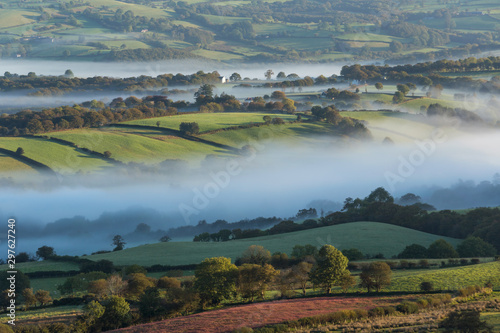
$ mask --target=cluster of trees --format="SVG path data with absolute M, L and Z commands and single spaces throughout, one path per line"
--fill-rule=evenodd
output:
M 197 72 L 189 75 L 179 74 L 163 74 L 156 77 L 144 76 L 125 78 L 115 78 L 98 76 L 86 78 L 72 77 L 72 75 L 52 76 L 38 76 L 33 72 L 23 75 L 7 72 L 0 78 L 0 91 L 9 91 L 58 88 L 67 91 L 77 90 L 90 92 L 98 90 L 123 91 L 142 91 L 150 89 L 156 89 L 174 85 L 190 85 L 213 84 L 219 82 L 219 73 L 215 71 L 210 73 L 206 73 L 202 71 Z
M 419 48 L 427 46 L 434 47 L 444 45 L 450 42 L 450 39 L 448 33 L 435 29 L 430 29 L 422 25 L 421 25 L 401 21 L 397 22 L 389 22 L 383 25 L 382 26 L 383 31 L 390 35 L 405 38 L 410 38 L 411 42 L 407 44 L 410 48 Z M 400 42 L 395 41 L 391 43 L 391 50 L 396 53 L 402 51 L 403 47 Z
M 323 108 L 319 106 L 314 106 L 311 110 L 312 115 L 316 117 L 316 119 L 325 121 L 335 126 L 335 129 L 339 131 L 339 133 L 362 139 L 371 139 L 372 137 L 371 133 L 367 127 L 363 123 L 363 122 L 353 118 L 341 116 L 339 112 L 335 107 L 336 106 L 331 105 Z
M 164 96 L 148 96 L 141 99 L 132 96 L 125 99 L 121 98 L 115 98 L 107 108 L 102 102 L 95 100 L 71 107 L 67 106 L 46 109 L 38 112 L 29 110 L 25 110 L 11 115 L 5 115 L 0 118 L 0 135 L 7 136 L 15 136 L 32 134 L 36 134 L 58 130 L 87 127 L 99 127 L 106 124 L 115 123 L 122 121 L 177 114 L 177 108 L 174 106 L 185 107 L 185 102 L 173 102 Z
M 172 228 L 168 230 L 168 234 L 172 237 L 183 237 L 207 233 L 209 234 L 218 232 L 224 229 L 231 230 L 243 230 L 253 229 L 255 230 L 266 229 L 282 221 L 282 218 L 272 217 L 269 218 L 259 217 L 254 219 L 246 219 L 235 222 L 229 222 L 225 220 L 217 220 L 213 223 L 209 223 L 205 220 L 199 221 L 197 225 L 179 226 L 181 227 Z
M 436 103 L 434 104 L 430 104 L 427 109 L 426 114 L 429 117 L 435 117 L 454 118 L 458 119 L 463 122 L 468 123 L 478 124 L 484 122 L 478 115 L 473 112 L 460 108 L 456 108 L 446 107 Z
M 460 258 L 477 257 L 492 257 L 497 254 L 497 250 L 494 246 L 480 238 L 479 237 L 469 236 L 458 245 L 456 249 L 449 243 L 442 239 L 435 241 L 427 248 L 418 244 L 412 244 L 406 247 L 398 256 L 398 258 L 411 259 L 418 259 L 433 258 L 437 259 L 444 258 L 455 258 L 462 257 Z
M 394 202 L 394 198 L 383 188 L 376 188 L 370 195 L 363 199 L 357 198 L 346 198 L 342 211 L 333 213 L 322 219 L 320 224 L 324 226 L 359 221 L 374 221 L 392 224 L 439 235 L 463 239 L 469 236 L 478 237 L 491 244 L 498 250 L 500 249 L 500 208 L 478 208 L 471 210 L 464 214 L 448 210 L 428 212 L 429 207 L 418 202 L 410 205 L 399 205 Z
M 404 82 L 420 85 L 424 87 L 428 87 L 440 85 L 450 88 L 456 89 L 463 88 L 470 90 L 489 92 L 496 92 L 500 90 L 500 86 L 493 80 L 488 81 L 480 80 L 475 80 L 470 77 L 465 76 L 455 77 L 442 76 L 438 72 L 473 71 L 477 71 L 481 70 L 490 71 L 500 68 L 500 57 L 492 57 L 485 58 L 468 58 L 460 60 L 443 60 L 431 62 L 418 63 L 414 65 L 383 66 L 369 65 L 344 65 L 341 71 L 341 75 L 350 80 L 358 80 L 376 83 L 383 79 L 389 82 L 397 83 Z

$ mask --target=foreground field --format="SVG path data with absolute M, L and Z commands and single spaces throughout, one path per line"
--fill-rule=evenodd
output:
M 436 290 L 457 290 L 472 285 L 478 285 L 483 286 L 487 283 L 491 283 L 495 290 L 500 289 L 500 261 L 483 264 L 433 270 L 422 270 L 414 271 L 410 270 L 393 272 L 394 274 L 391 285 L 386 289 L 390 291 L 418 291 L 421 282 L 431 282 Z
M 415 243 L 427 246 L 436 240 L 442 238 L 456 246 L 461 240 L 434 235 L 392 225 L 374 222 L 356 222 L 351 223 L 313 229 L 277 235 L 221 242 L 176 242 L 149 244 L 120 251 L 84 257 L 91 260 L 100 260 L 104 259 L 113 261 L 115 265 L 130 265 L 135 264 L 150 266 L 155 264 L 170 265 L 196 264 L 209 257 L 223 256 L 231 258 L 233 261 L 238 257 L 251 245 L 261 245 L 273 253 L 278 251 L 290 254 L 295 245 L 311 244 L 315 246 L 321 246 L 328 243 L 339 249 L 357 248 L 364 253 L 371 254 L 382 253 L 388 258 L 399 253 L 408 245 Z
M 413 295 L 411 296 L 383 297 L 322 297 L 318 298 L 285 300 L 238 306 L 226 309 L 210 311 L 149 324 L 145 324 L 114 331 L 119 332 L 139 333 L 148 332 L 203 332 L 207 333 L 224 332 L 229 332 L 242 327 L 258 327 L 311 316 L 329 313 L 341 310 L 368 309 L 378 306 L 394 305 L 404 300 L 417 298 Z

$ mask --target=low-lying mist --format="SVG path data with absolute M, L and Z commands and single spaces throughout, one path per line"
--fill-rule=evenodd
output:
M 63 75 L 66 69 L 71 69 L 76 77 L 82 77 L 105 76 L 122 78 L 142 75 L 155 76 L 167 73 L 191 74 L 200 70 L 207 72 L 217 71 L 228 78 L 233 72 L 238 72 L 243 77 L 264 79 L 264 74 L 268 69 L 272 69 L 276 75 L 281 71 L 288 75 L 294 73 L 300 76 L 317 76 L 321 75 L 330 76 L 334 74 L 339 75 L 342 67 L 345 63 L 317 64 L 295 63 L 263 63 L 256 64 L 234 63 L 224 63 L 215 61 L 187 60 L 170 60 L 151 62 L 101 62 L 28 60 L 24 59 L 10 60 L 1 59 L 0 64 L 1 70 L 26 76 L 29 72 L 34 72 L 38 75 Z
M 201 220 L 213 221 L 223 219 L 230 222 L 259 216 L 288 218 L 295 215 L 299 209 L 330 202 L 342 203 L 346 197 L 364 197 L 377 187 L 384 186 L 395 198 L 410 192 L 421 196 L 423 200 L 441 209 L 451 209 L 500 205 L 500 186 L 497 174 L 500 170 L 499 132 L 483 130 L 458 134 L 445 128 L 436 128 L 432 134 L 409 143 L 383 144 L 378 140 L 370 143 L 334 138 L 318 138 L 314 141 L 286 143 L 271 139 L 261 142 L 248 142 L 256 149 L 253 154 L 223 159 L 210 158 L 198 169 L 158 172 L 113 172 L 48 179 L 34 190 L 13 186 L 0 188 L 0 199 L 3 204 L 0 213 L 1 219 L 15 218 L 17 222 L 19 243 L 18 251 L 33 252 L 42 245 L 54 246 L 59 254 L 81 254 L 111 248 L 111 237 L 116 234 L 126 235 L 133 233 L 139 223 L 147 223 L 153 232 L 179 226 L 196 224 Z M 139 244 L 141 240 L 128 241 L 128 246 Z M 159 233 L 149 241 L 158 241 Z

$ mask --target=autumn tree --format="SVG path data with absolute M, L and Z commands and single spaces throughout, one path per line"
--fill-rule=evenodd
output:
M 347 269 L 348 260 L 341 252 L 331 245 L 324 245 L 319 251 L 316 266 L 314 266 L 310 274 L 311 281 L 316 285 L 320 286 L 329 294 L 333 286 L 339 283 L 341 277 Z
M 246 249 L 243 253 L 241 258 L 240 259 L 241 263 L 243 263 L 263 265 L 270 262 L 271 258 L 271 253 L 262 246 L 258 245 L 252 245 Z
M 37 302 L 39 302 L 41 306 L 42 306 L 52 301 L 52 299 L 50 296 L 50 295 L 49 291 L 43 290 L 39 289 L 41 290 L 37 290 L 34 295 L 36 299 Z
M 35 305 L 37 300 L 33 292 L 33 289 L 31 288 L 25 288 L 22 292 L 22 297 L 23 295 L 25 304 L 25 308 L 28 309 L 32 306 Z
M 269 284 L 278 273 L 270 264 L 261 265 L 255 264 L 244 264 L 238 268 L 238 280 L 237 287 L 239 292 L 243 298 L 253 301 L 255 297 L 263 298 Z
M 298 264 L 292 267 L 292 271 L 294 280 L 297 285 L 301 289 L 304 296 L 306 295 L 307 284 L 309 280 L 309 275 L 312 269 L 313 265 L 314 264 L 304 261 L 303 261 Z

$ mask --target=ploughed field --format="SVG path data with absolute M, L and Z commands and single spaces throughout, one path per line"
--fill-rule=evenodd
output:
M 188 333 L 203 332 L 207 333 L 224 332 L 230 332 L 241 327 L 259 327 L 267 325 L 280 323 L 288 320 L 292 320 L 344 310 L 364 309 L 368 310 L 375 307 L 394 305 L 406 300 L 418 298 L 417 294 L 409 296 L 381 297 L 325 297 L 301 299 L 283 300 L 238 306 L 225 309 L 209 311 L 182 317 L 125 328 L 114 332 L 140 333 L 147 332 L 167 332 Z

